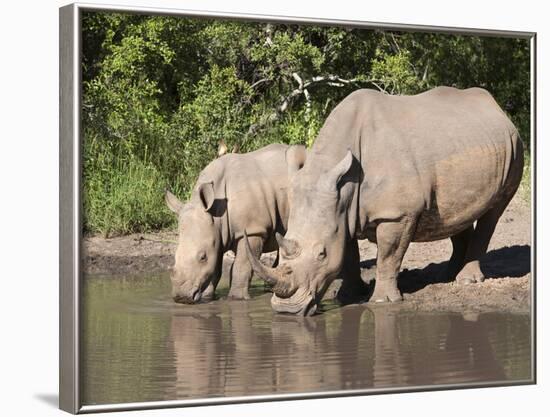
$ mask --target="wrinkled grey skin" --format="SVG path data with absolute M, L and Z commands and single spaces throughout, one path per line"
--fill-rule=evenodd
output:
M 357 274 L 354 264 L 357 250 L 357 239 L 367 239 L 377 244 L 377 265 L 375 289 L 370 302 L 395 302 L 402 299 L 396 283 L 403 257 L 410 242 L 424 242 L 452 238 L 453 252 L 447 273 L 461 283 L 475 283 L 485 279 L 479 265 L 480 256 L 484 255 L 499 218 L 519 186 L 523 169 L 523 146 L 516 129 L 487 91 L 477 88 L 462 90 L 446 87 L 440 87 L 415 96 L 392 96 L 369 90 L 359 90 L 346 97 L 330 114 L 307 156 L 305 164 L 291 179 L 289 194 L 291 205 L 287 233 L 280 243 L 281 257 L 279 267 L 271 269 L 254 264 L 257 274 L 277 282 L 282 291 L 277 292 L 272 301 L 274 310 L 306 315 L 312 314 L 329 283 L 342 270 Z
M 244 248 L 243 234 L 246 229 L 250 238 L 251 256 L 258 260 L 262 252 L 278 250 L 275 233 L 285 233 L 288 217 L 287 184 L 287 166 L 285 158 L 286 145 L 273 144 L 256 151 L 245 154 L 227 154 L 211 162 L 200 174 L 190 200 L 184 204 L 169 192 L 165 193 L 168 207 L 179 216 L 179 236 L 172 276 L 172 294 L 175 302 L 190 303 L 211 299 L 220 278 L 223 254 L 232 249 L 235 253 L 235 259 L 230 273 L 231 285 L 229 297 L 235 299 L 248 299 L 252 270 Z

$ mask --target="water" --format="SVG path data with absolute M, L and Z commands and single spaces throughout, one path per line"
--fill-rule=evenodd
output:
M 268 294 L 263 294 L 262 284 L 256 282 L 252 290 L 253 299 L 249 302 L 220 300 L 195 306 L 175 304 L 170 297 L 170 283 L 167 274 L 138 277 L 87 277 L 85 281 L 82 360 L 82 398 L 85 405 L 251 395 L 331 391 L 335 390 L 414 386 L 437 384 L 524 380 L 530 378 L 530 316 L 525 314 L 497 313 L 467 314 L 414 312 L 398 306 L 347 306 L 325 305 L 323 314 L 308 318 L 278 315 L 271 311 Z

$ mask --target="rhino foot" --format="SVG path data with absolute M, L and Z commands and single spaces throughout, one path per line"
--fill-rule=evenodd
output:
M 402 301 L 403 298 L 397 287 L 394 283 L 387 282 L 387 283 L 379 282 L 381 283 L 376 282 L 374 292 L 369 301 L 371 303 L 385 303 L 389 302 L 393 303 Z
M 455 280 L 461 269 L 461 265 L 457 263 L 450 261 L 447 266 L 447 267 L 443 269 L 439 275 L 439 280 L 442 282 L 448 282 L 454 280 Z
M 466 266 L 456 277 L 456 282 L 460 285 L 466 285 L 483 282 L 485 278 L 483 274 L 479 269 L 475 270 L 470 270 Z
M 248 288 L 241 288 L 235 289 L 231 288 L 229 293 L 228 296 L 229 299 L 238 300 L 248 300 L 251 298 L 248 291 Z

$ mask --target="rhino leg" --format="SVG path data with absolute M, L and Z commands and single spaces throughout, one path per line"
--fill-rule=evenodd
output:
M 378 225 L 376 230 L 377 250 L 377 262 L 376 279 L 374 292 L 369 301 L 378 303 L 381 302 L 392 302 L 401 301 L 402 297 L 397 285 L 397 279 L 405 253 L 412 239 L 416 222 L 409 218 L 405 218 L 398 222 L 383 222 Z
M 245 239 L 240 239 L 238 243 L 234 261 L 230 276 L 231 282 L 228 297 L 232 299 L 245 300 L 250 299 L 249 291 L 249 287 L 252 276 L 252 268 L 246 254 L 245 243 Z M 253 254 L 259 258 L 262 252 L 263 244 L 262 238 L 257 236 L 249 236 L 249 242 Z
M 485 278 L 480 268 L 479 260 L 486 252 L 491 238 L 497 225 L 498 221 L 516 192 L 520 184 L 523 171 L 523 150 L 522 141 L 520 140 L 516 143 L 515 158 L 512 163 L 506 185 L 503 191 L 502 198 L 497 204 L 483 215 L 477 222 L 466 253 L 464 266 L 456 278 L 458 283 L 463 283 L 482 282 Z
M 478 220 L 469 242 L 465 257 L 465 263 L 463 267 L 456 277 L 457 284 L 469 284 L 479 282 L 483 282 L 485 278 L 480 268 L 480 259 L 486 252 L 490 241 L 499 219 L 507 205 L 509 200 L 504 204 L 499 205 L 491 209 Z
M 473 225 L 463 231 L 451 237 L 453 248 L 452 255 L 448 263 L 445 276 L 445 280 L 453 280 L 461 270 L 463 268 L 467 250 L 472 235 L 474 231 Z
M 358 243 L 355 239 L 348 242 L 346 246 L 344 261 L 341 274 L 342 282 L 341 286 L 336 296 L 341 303 L 346 304 L 359 301 L 362 297 L 366 296 L 368 288 L 361 278 L 360 257 Z

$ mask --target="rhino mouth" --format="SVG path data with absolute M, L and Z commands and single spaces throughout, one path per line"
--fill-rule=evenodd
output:
M 181 293 L 176 293 L 173 295 L 173 299 L 176 303 L 185 304 L 198 304 L 198 303 L 211 301 L 213 298 L 213 292 L 206 292 L 211 280 L 207 279 L 202 285 L 191 290 L 183 294 Z
M 273 293 L 271 300 L 272 309 L 278 313 L 298 315 L 306 317 L 313 316 L 318 310 L 318 300 L 305 291 L 298 291 L 293 297 L 287 298 L 282 298 Z
M 202 294 L 200 290 L 196 290 L 190 295 L 182 295 L 178 294 L 173 297 L 173 299 L 176 303 L 185 304 L 196 304 L 200 302 L 202 298 Z
M 181 304 L 194 304 L 198 301 L 196 301 L 192 298 L 187 297 L 185 296 L 177 295 L 173 297 L 174 302 Z

